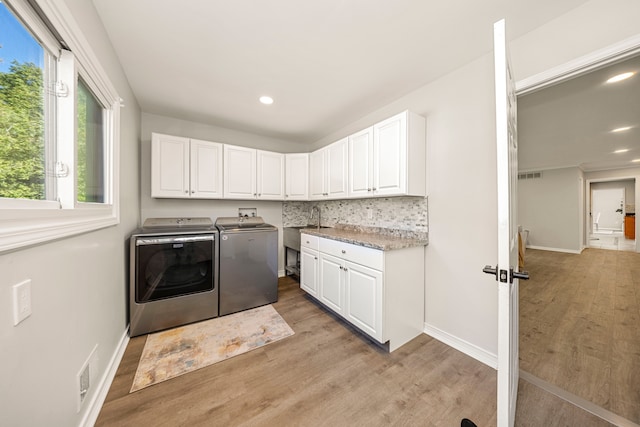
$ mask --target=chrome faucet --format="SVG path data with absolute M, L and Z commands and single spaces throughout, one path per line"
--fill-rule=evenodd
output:
M 317 228 L 319 231 L 321 224 L 321 217 L 320 208 L 317 206 L 313 206 L 311 209 L 309 218 L 309 222 L 311 222 L 312 221 L 314 216 L 314 212 L 317 212 L 317 218 L 318 216 L 317 224 Z

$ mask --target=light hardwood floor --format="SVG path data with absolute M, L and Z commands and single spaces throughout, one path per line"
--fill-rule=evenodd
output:
M 367 426 L 390 425 L 415 426 L 459 426 L 462 418 L 471 418 L 479 427 L 496 425 L 496 371 L 424 334 L 391 354 L 387 353 L 313 302 L 299 288 L 298 283 L 290 278 L 281 278 L 279 300 L 274 306 L 295 332 L 294 336 L 233 358 L 130 394 L 129 392 L 145 340 L 144 336 L 131 339 L 96 424 L 100 426 L 136 426 L 143 425 L 166 426 Z M 521 380 L 517 426 L 609 426 L 602 421 Z
M 530 271 L 531 281 L 520 281 L 520 368 L 542 379 L 636 423 L 640 423 L 640 254 L 602 249 L 588 249 L 579 255 L 527 249 L 525 257 L 525 270 Z

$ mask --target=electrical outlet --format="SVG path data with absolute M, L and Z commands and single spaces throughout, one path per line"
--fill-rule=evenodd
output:
M 31 299 L 31 279 L 26 280 L 13 286 L 13 303 L 14 327 L 32 314 Z
M 97 351 L 98 345 L 96 345 L 76 376 L 76 383 L 78 388 L 77 403 L 77 409 L 79 413 L 82 408 L 83 404 L 92 387 L 98 380 L 97 376 L 99 371 L 98 360 L 98 355 Z

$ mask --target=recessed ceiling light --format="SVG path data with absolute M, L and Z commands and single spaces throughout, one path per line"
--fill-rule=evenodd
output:
M 621 81 L 627 79 L 631 77 L 636 73 L 634 72 L 627 72 L 615 76 L 610 78 L 605 82 L 608 83 L 613 83 Z
M 269 96 L 261 96 L 259 99 L 259 100 L 262 104 L 269 105 L 273 104 L 274 100 Z
M 631 160 L 631 162 L 636 163 L 640 162 L 640 159 L 635 159 Z
M 625 153 L 629 151 L 629 149 L 618 149 L 620 150 L 616 150 L 613 152 L 617 154 L 620 153 Z
M 629 126 L 624 126 L 626 127 L 621 127 L 611 130 L 611 132 L 621 132 L 626 131 L 632 128 Z

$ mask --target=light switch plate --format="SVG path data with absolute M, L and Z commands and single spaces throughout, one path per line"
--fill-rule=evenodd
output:
M 31 299 L 31 280 L 28 279 L 13 286 L 13 303 L 14 327 L 32 314 Z

